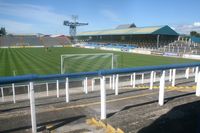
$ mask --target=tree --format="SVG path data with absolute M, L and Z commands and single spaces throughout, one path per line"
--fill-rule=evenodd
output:
M 190 36 L 200 37 L 200 33 L 199 33 L 195 31 L 191 31 L 190 34 Z
M 197 32 L 195 31 L 191 31 L 190 34 L 190 36 L 196 36 Z
M 6 31 L 5 27 L 1 27 L 0 31 L 0 35 L 4 36 L 5 34 L 6 36 Z

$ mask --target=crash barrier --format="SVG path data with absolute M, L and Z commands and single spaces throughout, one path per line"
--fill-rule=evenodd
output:
M 154 66 L 149 66 L 130 68 L 121 68 L 109 70 L 102 70 L 90 72 L 85 72 L 68 74 L 64 74 L 42 75 L 26 75 L 10 77 L 0 77 L 0 83 L 2 98 L 3 96 L 3 86 L 10 84 L 11 84 L 13 93 L 13 99 L 14 103 L 16 102 L 15 97 L 15 84 L 18 83 L 27 83 L 28 87 L 28 90 L 30 101 L 31 116 L 32 130 L 33 133 L 37 132 L 36 123 L 35 101 L 34 88 L 34 82 L 42 81 L 55 80 L 57 85 L 56 84 L 57 97 L 59 97 L 59 87 L 58 80 L 65 80 L 65 100 L 67 104 L 70 101 L 69 96 L 69 81 L 75 79 L 84 79 L 84 92 L 88 94 L 87 87 L 87 83 L 88 78 L 94 78 L 98 77 L 100 80 L 100 95 L 101 116 L 101 120 L 106 119 L 106 86 L 105 80 L 108 76 L 110 77 L 110 81 L 112 81 L 112 86 L 115 92 L 115 95 L 118 95 L 119 89 L 119 75 L 122 74 L 131 74 L 131 84 L 134 89 L 135 87 L 136 73 L 149 72 L 150 72 L 150 84 L 149 88 L 153 90 L 153 84 L 155 81 L 156 71 L 161 71 L 161 74 L 159 86 L 159 97 L 158 102 L 161 107 L 164 103 L 164 93 L 166 77 L 166 71 L 170 72 L 169 73 L 169 81 L 173 82 L 172 83 L 172 86 L 175 86 L 176 73 L 176 69 L 186 68 L 185 69 L 185 77 L 189 79 L 189 73 L 191 68 L 195 75 L 196 89 L 196 96 L 200 96 L 200 75 L 199 70 L 200 62 L 195 62 L 197 63 L 177 64 L 166 65 Z M 144 78 L 142 74 L 142 83 Z

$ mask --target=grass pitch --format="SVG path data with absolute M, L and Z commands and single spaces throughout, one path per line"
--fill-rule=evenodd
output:
M 1 48 L 0 51 L 0 76 L 11 76 L 15 75 L 34 74 L 55 74 L 60 73 L 60 55 L 65 54 L 78 54 L 99 53 L 113 53 L 118 56 L 117 58 L 118 66 L 119 68 L 132 67 L 142 66 L 153 65 L 160 65 L 167 64 L 184 63 L 195 62 L 195 60 L 167 57 L 158 56 L 146 55 L 129 53 L 115 52 L 111 51 L 95 50 L 90 49 L 78 48 L 66 47 L 68 48 L 49 48 L 48 51 L 44 48 L 4 48 L 6 49 Z

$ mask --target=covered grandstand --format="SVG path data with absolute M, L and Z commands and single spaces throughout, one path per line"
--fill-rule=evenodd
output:
M 89 42 L 108 43 L 116 43 L 129 44 L 135 45 L 139 47 L 146 48 L 155 48 L 162 47 L 178 39 L 179 34 L 168 26 L 161 26 L 141 27 L 134 27 L 136 26 L 132 24 L 130 25 L 123 25 L 119 26 L 115 29 L 108 30 L 104 30 L 92 31 L 82 32 L 78 34 L 77 33 L 77 37 L 80 41 Z

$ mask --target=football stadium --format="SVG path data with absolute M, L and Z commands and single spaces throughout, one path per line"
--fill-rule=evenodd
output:
M 47 37 L 27 36 L 23 35 L 19 36 L 3 36 L 0 38 L 1 54 L 1 61 L 2 61 L 0 73 L 1 76 L 11 76 L 29 74 L 33 73 L 38 74 L 56 74 L 61 72 L 60 67 L 61 63 L 60 56 L 63 54 L 76 54 L 99 53 L 108 53 L 112 51 L 116 58 L 116 62 L 117 62 L 115 67 L 120 68 L 143 66 L 155 65 L 170 64 L 179 63 L 194 62 L 194 60 L 177 58 L 170 58 L 166 56 L 178 56 L 173 54 L 178 54 L 183 57 L 184 51 L 181 47 L 179 53 L 177 51 L 178 48 L 173 47 L 174 53 L 173 51 L 163 51 L 164 47 L 167 50 L 171 43 L 176 42 L 178 38 L 178 34 L 168 26 L 157 26 L 137 28 L 138 27 L 132 27 L 128 25 L 119 25 L 116 29 L 112 30 L 107 30 L 87 32 L 79 33 L 77 36 L 79 44 L 72 44 L 72 39 L 70 42 L 70 37 L 63 36 L 53 37 Z M 85 69 L 84 64 L 88 64 L 86 60 L 85 63 L 82 63 L 82 68 L 79 70 L 72 70 L 72 72 L 80 72 Z M 192 51 L 194 48 L 196 52 L 196 47 L 188 46 L 186 50 L 190 49 L 188 52 Z M 98 69 L 87 67 L 89 68 L 84 70 L 87 71 L 98 70 Z M 153 55 L 162 55 L 160 54 L 166 55 L 165 57 L 157 56 Z M 93 51 L 89 50 L 89 49 L 94 49 Z M 99 61 L 100 64 L 104 62 Z M 76 66 L 75 62 L 73 66 Z M 88 49 L 83 49 L 85 48 L 90 48 Z M 189 44 L 185 44 L 186 46 Z
M 136 26 L 136 23 L 124 24 L 122 23 L 115 27 L 94 29 L 89 27 L 91 23 L 80 22 L 77 15 L 72 15 L 72 19 L 63 20 L 59 22 L 63 29 L 67 27 L 69 30 L 69 34 L 43 34 L 39 33 L 35 34 L 18 34 L 6 33 L 5 28 L 1 28 L 0 33 L 0 132 L 27 133 L 118 133 L 178 133 L 199 132 L 200 94 L 200 33 L 190 30 L 190 34 L 183 34 L 171 26 L 166 24 L 162 25 Z M 40 11 L 42 6 L 32 6 L 24 4 L 19 10 L 32 10 L 37 7 Z M 10 4 L 0 3 L 0 7 L 7 9 Z M 78 31 L 82 26 L 84 26 L 84 30 Z M 113 14 L 105 12 L 114 18 Z M 50 10 L 46 15 L 50 15 Z M 25 29 L 27 25 L 23 25 Z

